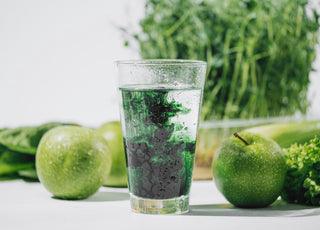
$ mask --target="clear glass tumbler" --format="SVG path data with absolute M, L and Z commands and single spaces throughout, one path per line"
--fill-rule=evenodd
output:
M 192 178 L 196 142 L 200 111 L 206 71 L 206 62 L 190 60 L 139 60 L 135 61 L 116 61 L 118 76 L 118 86 L 120 94 L 120 103 L 121 121 L 126 158 L 131 207 L 134 212 L 151 214 L 184 213 L 189 211 L 189 194 Z

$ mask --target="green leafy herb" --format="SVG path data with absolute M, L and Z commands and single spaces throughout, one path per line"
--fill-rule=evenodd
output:
M 314 9 L 309 9 L 311 17 L 307 15 L 307 0 L 199 0 L 147 0 L 145 7 L 145 17 L 140 22 L 142 32 L 131 35 L 139 43 L 142 58 L 168 58 L 205 60 L 208 64 L 202 111 L 202 120 L 218 119 L 263 117 L 270 116 L 291 115 L 299 111 L 304 114 L 309 104 L 307 100 L 308 76 L 315 58 L 315 46 L 318 42 L 319 16 Z M 131 41 L 127 39 L 126 44 Z
M 283 150 L 286 156 L 286 162 L 288 168 L 283 191 L 281 195 L 283 199 L 291 203 L 305 204 L 308 205 L 320 206 L 320 139 L 316 137 L 303 145 L 294 144 L 289 148 Z

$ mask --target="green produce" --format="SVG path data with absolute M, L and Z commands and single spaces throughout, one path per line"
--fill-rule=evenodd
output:
M 49 130 L 55 127 L 64 125 L 68 125 L 67 123 L 51 122 L 36 126 L 26 126 L 14 128 L 0 129 L 0 180 L 14 179 L 21 178 L 25 180 L 37 181 L 37 175 L 35 169 L 35 156 L 36 150 L 42 136 Z
M 103 183 L 111 168 L 111 161 L 110 152 L 107 141 L 98 133 L 93 130 L 81 127 L 71 126 L 61 126 L 50 130 L 43 136 L 38 147 L 36 158 L 36 168 L 39 179 L 46 189 L 55 196 L 62 199 L 84 199 L 94 194 Z
M 279 196 L 282 190 L 286 172 L 286 165 L 284 155 L 279 145 L 271 139 L 258 134 L 244 132 L 232 136 L 223 142 L 215 153 L 212 164 L 213 177 L 217 187 L 229 202 L 238 207 L 245 208 L 258 208 L 265 207 L 273 203 Z
M 120 121 L 115 121 L 113 122 L 109 122 L 104 124 L 100 126 L 97 130 L 100 134 L 102 134 L 107 141 L 110 149 L 111 159 L 111 169 L 109 173 L 106 177 L 103 184 L 104 186 L 123 187 L 127 187 L 127 173 L 125 156 L 121 126 Z
M 35 157 L 31 155 L 18 153 L 8 149 L 3 148 L 5 147 L 0 147 L 0 176 L 6 175 L 18 172 L 20 170 L 34 168 L 34 165 Z
M 203 98 L 202 115 L 201 120 L 237 118 L 250 118 L 271 116 L 292 115 L 298 111 L 305 113 L 308 106 L 307 93 L 309 82 L 308 76 L 316 56 L 315 48 L 318 43 L 319 16 L 315 10 L 310 9 L 310 17 L 307 16 L 306 7 L 308 0 L 198 0 L 147 0 L 145 7 L 145 16 L 140 22 L 141 32 L 137 33 L 124 28 L 127 37 L 125 45 L 130 45 L 132 38 L 139 43 L 142 58 L 168 58 L 205 60 L 208 64 L 206 81 Z
M 67 124 L 56 122 L 52 122 L 50 123 L 46 123 L 42 125 L 38 126 L 20 127 L 12 129 L 7 129 L 1 132 L 0 133 L 0 144 L 1 144 L 14 151 L 23 153 L 28 154 L 35 154 L 37 150 L 37 147 L 39 143 L 42 136 L 49 130 L 55 127 L 57 127 L 63 125 L 69 125 Z
M 283 190 L 281 194 L 282 199 L 286 200 L 288 202 L 293 203 L 304 204 L 309 205 L 320 206 L 320 141 L 318 137 L 315 137 L 303 145 L 293 144 L 291 147 L 284 149 L 284 151 L 286 158 L 286 163 L 288 168 L 286 176 Z
M 18 173 L 19 177 L 20 177 L 25 180 L 28 181 L 39 181 L 38 178 L 38 176 L 35 168 L 30 168 L 32 169 L 27 169 L 19 170 Z
M 299 144 L 303 144 L 313 138 L 317 135 L 320 136 L 320 119 L 315 121 L 309 121 L 293 122 L 279 123 L 260 126 L 255 127 L 244 130 L 245 131 L 259 134 L 263 134 L 263 135 L 271 138 L 277 142 L 282 148 L 287 148 L 291 146 L 291 145 L 295 143 Z

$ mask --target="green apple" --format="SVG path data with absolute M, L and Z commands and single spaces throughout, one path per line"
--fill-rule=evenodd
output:
M 100 126 L 97 130 L 107 141 L 110 149 L 111 157 L 111 170 L 107 175 L 105 179 L 103 184 L 104 186 L 121 187 L 127 187 L 127 175 L 125 155 L 123 140 L 121 128 L 121 125 L 119 121 L 113 121 L 104 124 Z
M 214 155 L 212 166 L 213 178 L 218 189 L 230 203 L 238 207 L 245 208 L 260 208 L 265 207 L 273 203 L 279 196 L 282 190 L 286 173 L 286 165 L 284 153 L 278 144 L 271 139 L 258 134 L 246 132 L 241 132 L 238 134 L 236 133 L 221 144 Z
M 37 150 L 36 157 L 36 168 L 39 179 L 46 189 L 56 197 L 63 199 L 84 199 L 94 194 L 102 185 L 106 175 L 109 173 L 111 166 L 111 158 L 108 144 L 104 138 L 97 132 L 93 130 L 81 127 L 71 126 L 62 126 L 50 130 L 42 137 Z

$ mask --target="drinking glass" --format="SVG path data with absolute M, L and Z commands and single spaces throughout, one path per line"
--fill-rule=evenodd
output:
M 123 139 L 125 150 L 131 207 L 134 212 L 151 214 L 184 213 L 189 211 L 189 195 L 192 178 L 196 141 L 206 69 L 206 62 L 193 60 L 135 60 L 131 61 L 116 61 L 118 80 L 118 86 L 120 98 L 120 110 Z

